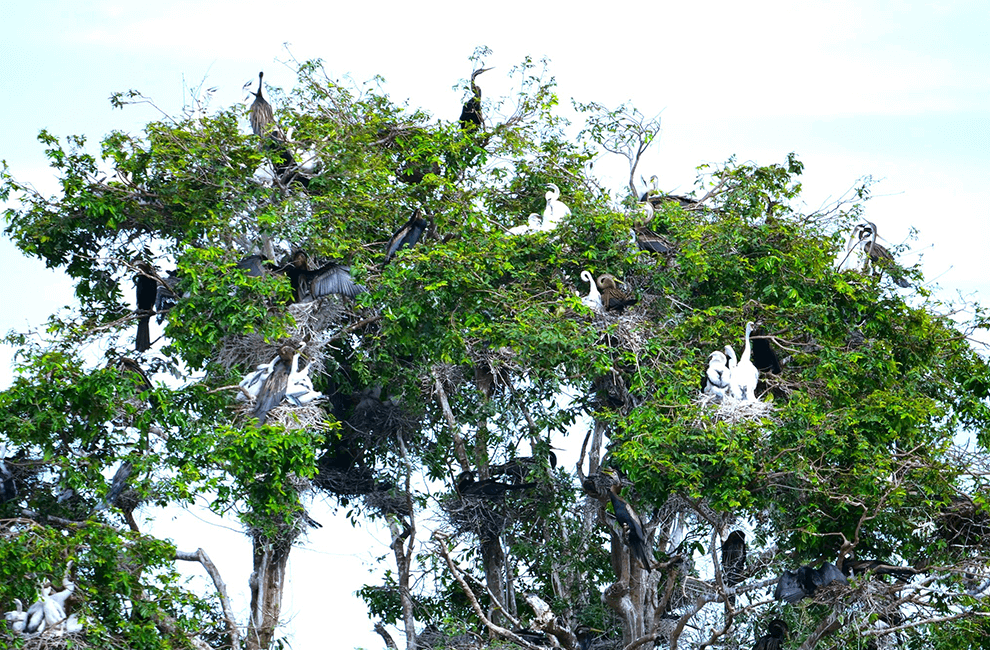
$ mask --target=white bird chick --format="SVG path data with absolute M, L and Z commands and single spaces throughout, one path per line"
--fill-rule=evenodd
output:
M 542 216 L 536 213 L 530 213 L 528 220 L 528 224 L 514 227 L 509 229 L 508 233 L 512 235 L 524 235 L 540 231 L 542 227 Z
M 730 373 L 727 363 L 726 355 L 722 352 L 718 351 L 713 351 L 709 358 L 709 364 L 706 371 L 706 384 L 704 388 L 704 393 L 713 395 L 719 398 L 724 397 L 729 387 L 729 377 Z

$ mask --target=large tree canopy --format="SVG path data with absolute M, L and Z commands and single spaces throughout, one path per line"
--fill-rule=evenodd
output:
M 867 217 L 868 183 L 846 201 L 807 215 L 797 210 L 803 164 L 793 154 L 779 164 L 701 166 L 693 196 L 675 197 L 635 185 L 638 163 L 659 128 L 633 108 L 574 104 L 585 123 L 574 127 L 558 113 L 553 78 L 530 59 L 511 71 L 518 92 L 496 106 L 483 96 L 481 126 L 408 109 L 377 89 L 331 82 L 319 61 L 303 64 L 292 93 L 265 92 L 280 128 L 253 134 L 244 106 L 150 122 L 140 134 L 111 132 L 94 155 L 82 136 L 39 135 L 62 189 L 44 197 L 3 169 L 0 196 L 18 201 L 6 214 L 7 232 L 22 251 L 73 277 L 79 305 L 50 319 L 46 337 L 8 336 L 20 348 L 16 380 L 0 397 L 4 490 L 0 513 L 0 604 L 11 613 L 4 636 L 31 647 L 268 648 L 279 645 L 284 569 L 296 539 L 313 523 L 299 497 L 314 489 L 352 507 L 354 520 L 381 518 L 391 529 L 394 570 L 360 592 L 387 643 L 398 628 L 410 649 L 474 643 L 532 648 L 751 647 L 759 637 L 781 637 L 786 647 L 988 648 L 990 508 L 987 503 L 990 369 L 967 338 L 988 323 L 979 307 L 971 320 L 921 286 L 922 269 L 844 259 L 850 229 Z M 255 550 L 252 576 L 219 576 L 204 550 L 188 553 L 140 526 L 134 509 L 187 504 L 205 495 L 217 513 L 241 523 Z M 754 323 L 753 345 L 776 352 L 781 369 L 760 374 L 756 401 L 719 400 L 701 391 L 710 354 L 728 345 L 740 352 L 747 323 Z M 63 613 L 78 615 L 81 631 L 53 621 L 27 637 L 14 598 L 27 606 L 70 588 Z M 634 303 L 619 311 L 588 308 L 583 273 L 614 276 Z M 199 561 L 214 577 L 215 593 L 194 593 L 178 579 L 177 561 Z M 594 176 L 592 161 L 618 153 L 630 159 L 628 188 Z M 223 580 L 250 583 L 250 617 L 239 621 Z M 571 210 L 553 228 L 543 215 L 550 183 Z M 800 581 L 827 561 L 846 579 L 809 587 Z M 784 572 L 796 571 L 796 603 L 773 598 Z M 151 349 L 134 352 L 134 330 L 151 316 Z M 581 450 L 577 468 L 556 465 L 553 447 Z M 353 298 L 324 288 L 344 280 L 362 285 Z M 158 296 L 153 309 L 141 304 L 142 285 Z M 419 243 L 398 238 L 418 223 Z M 132 92 L 114 96 L 119 107 L 140 96 Z

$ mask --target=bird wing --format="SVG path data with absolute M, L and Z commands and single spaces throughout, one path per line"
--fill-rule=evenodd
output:
M 822 587 L 830 584 L 834 581 L 847 586 L 848 582 L 847 579 L 835 565 L 829 562 L 824 562 L 819 569 L 811 572 L 811 579 L 815 587 Z
M 253 415 L 258 418 L 260 423 L 264 424 L 269 411 L 279 405 L 284 397 L 286 392 L 289 369 L 280 361 L 266 380 L 258 395 Z
M 310 279 L 310 292 L 314 299 L 333 294 L 341 295 L 352 298 L 368 290 L 364 286 L 354 282 L 350 274 L 349 268 L 345 266 L 340 266 L 335 263 L 330 263 L 316 270 L 304 274 Z
M 774 598 L 778 600 L 783 600 L 789 603 L 795 603 L 805 597 L 805 592 L 801 587 L 798 581 L 796 572 L 786 570 L 779 579 L 776 586 L 774 594 Z

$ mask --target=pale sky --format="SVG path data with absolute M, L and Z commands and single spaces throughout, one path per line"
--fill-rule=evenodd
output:
M 984 0 L 952 2 L 615 2 L 553 10 L 533 2 L 467 3 L 291 3 L 214 1 L 139 3 L 118 1 L 60 2 L 46 0 L 3 5 L 0 57 L 6 100 L 0 107 L 0 153 L 13 175 L 49 193 L 56 189 L 35 136 L 44 127 L 59 136 L 86 134 L 95 154 L 99 140 L 113 128 L 133 132 L 160 114 L 148 105 L 112 110 L 108 98 L 112 92 L 138 89 L 171 115 L 181 111 L 186 87 L 217 87 L 212 101 L 217 108 L 245 100 L 242 86 L 264 69 L 266 83 L 289 90 L 295 78 L 287 60 L 322 57 L 331 76 L 363 81 L 380 73 L 392 98 L 449 120 L 457 119 L 464 93 L 456 84 L 471 74 L 470 53 L 481 44 L 494 50 L 484 63 L 496 67 L 479 80 L 487 99 L 509 92 L 508 70 L 525 56 L 548 57 L 561 100 L 597 101 L 612 108 L 629 99 L 647 116 L 662 112 L 662 134 L 639 170 L 659 176 L 661 189 L 689 192 L 699 163 L 721 163 L 731 155 L 760 164 L 782 163 L 791 150 L 805 163 L 804 200 L 809 211 L 838 198 L 866 174 L 881 180 L 865 213 L 888 242 L 900 244 L 913 226 L 920 231 L 907 262 L 922 254 L 926 278 L 938 278 L 939 295 L 951 299 L 959 292 L 986 303 L 990 292 L 985 266 L 990 228 L 990 4 Z M 333 628 L 334 647 L 383 647 L 354 592 L 367 579 L 375 557 L 388 552 L 386 534 L 346 533 L 346 522 L 313 533 L 290 565 L 286 633 L 293 648 L 326 647 L 327 626 Z M 69 281 L 20 256 L 8 240 L 0 239 L 4 283 L 0 283 L 0 332 L 40 325 L 48 314 L 72 300 Z M 184 522 L 176 537 L 184 551 L 201 545 L 219 562 L 241 612 L 246 610 L 247 547 L 230 551 L 230 542 Z M 9 385 L 11 349 L 0 348 L 0 386 Z M 616 188 L 623 184 L 624 160 L 614 158 L 595 165 L 616 172 Z M 323 580 L 336 587 L 309 607 L 306 601 Z M 316 503 L 311 514 L 325 524 L 335 521 L 326 504 Z M 171 518 L 159 513 L 156 530 Z

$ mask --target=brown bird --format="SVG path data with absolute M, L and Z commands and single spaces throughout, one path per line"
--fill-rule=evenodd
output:
M 624 308 L 636 303 L 637 299 L 621 289 L 617 286 L 623 283 L 610 274 L 604 274 L 598 278 L 596 283 L 601 295 L 601 301 L 606 311 L 614 310 L 621 313 Z
M 286 136 L 274 118 L 273 110 L 270 104 L 263 96 L 263 72 L 259 72 L 259 84 L 257 92 L 251 92 L 256 97 L 250 108 L 250 121 L 253 133 L 262 139 L 262 150 L 268 154 L 278 177 L 284 184 L 294 180 L 299 181 L 304 187 L 308 186 L 309 178 L 291 170 L 296 167 L 295 161 L 288 147 Z
M 293 368 L 293 362 L 297 353 L 293 346 L 284 345 L 278 349 L 278 359 L 260 390 L 257 397 L 255 407 L 252 413 L 259 421 L 259 426 L 265 423 L 269 411 L 279 405 L 285 396 L 288 385 L 288 377 Z
M 673 244 L 668 240 L 655 232 L 645 225 L 633 226 L 633 235 L 636 243 L 639 249 L 644 251 L 658 253 L 662 255 L 672 255 L 675 251 Z

